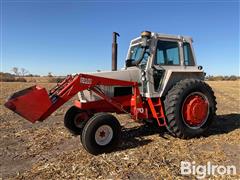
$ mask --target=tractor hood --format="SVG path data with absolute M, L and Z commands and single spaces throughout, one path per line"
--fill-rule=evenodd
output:
M 100 72 L 88 73 L 88 74 L 100 77 L 109 78 L 119 80 L 129 81 L 134 82 L 139 82 L 140 78 L 140 69 L 136 67 L 129 67 L 129 68 L 116 71 L 106 71 Z M 85 90 L 78 93 L 79 97 L 79 101 L 80 99 L 81 103 L 95 101 L 102 99 L 100 98 L 95 94 L 87 90 Z M 115 87 L 120 87 L 118 86 L 101 86 L 102 91 L 108 96 L 111 97 L 113 97 L 115 93 Z
M 86 74 L 90 74 L 96 76 L 108 78 L 120 80 L 130 81 L 134 82 L 138 82 L 140 78 L 140 69 L 136 67 L 131 67 L 129 68 L 116 71 L 104 71 L 100 72 L 88 73 Z

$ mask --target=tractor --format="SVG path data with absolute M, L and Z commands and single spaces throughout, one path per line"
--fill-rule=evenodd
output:
M 205 74 L 202 67 L 197 65 L 192 45 L 193 41 L 191 37 L 185 36 L 163 34 L 144 31 L 141 36 L 132 40 L 129 47 L 125 63 L 125 67 L 121 69 L 117 70 L 117 39 L 118 33 L 113 32 L 112 53 L 112 70 L 89 73 L 81 73 L 73 75 L 69 75 L 60 83 L 48 91 L 44 88 L 37 85 L 28 88 L 17 92 L 10 96 L 5 105 L 5 106 L 31 122 L 42 121 L 48 117 L 56 110 L 71 98 L 77 94 L 78 98 L 66 113 L 64 119 L 64 125 L 70 132 L 76 135 L 80 135 L 80 139 L 84 148 L 90 153 L 94 155 L 111 152 L 117 145 L 120 139 L 121 131 L 121 126 L 118 120 L 112 113 L 123 114 L 128 114 L 134 120 L 138 122 L 155 122 L 159 127 L 164 126 L 174 137 L 187 139 L 200 136 L 204 134 L 209 127 L 216 114 L 216 99 L 213 91 L 209 85 L 204 82 L 204 78 Z

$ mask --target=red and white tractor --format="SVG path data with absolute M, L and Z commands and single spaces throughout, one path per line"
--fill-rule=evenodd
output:
M 113 32 L 112 57 L 112 71 L 99 72 L 82 74 L 71 75 L 61 82 L 48 92 L 46 89 L 39 86 L 33 86 L 15 93 L 11 96 L 5 104 L 6 107 L 12 110 L 33 123 L 36 121 L 43 121 L 62 105 L 75 95 L 78 94 L 79 100 L 76 100 L 74 104 L 66 113 L 64 119 L 64 123 L 67 129 L 74 134 L 80 135 L 83 146 L 88 152 L 94 155 L 112 151 L 119 141 L 121 128 L 120 124 L 116 118 L 110 113 L 129 114 L 133 120 L 142 122 L 151 120 L 157 122 L 158 126 L 165 126 L 172 135 L 181 138 L 190 138 L 202 135 L 206 131 L 213 120 L 216 112 L 216 99 L 212 90 L 204 81 L 204 73 L 201 66 L 197 66 L 192 45 L 193 40 L 189 37 L 162 34 L 143 31 L 141 36 L 131 41 L 126 60 L 125 66 L 122 70 L 117 70 L 117 33 Z

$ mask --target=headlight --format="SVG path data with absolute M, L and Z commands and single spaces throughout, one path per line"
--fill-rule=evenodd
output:
M 144 76 L 143 75 L 141 79 L 143 80 L 141 81 L 146 81 L 146 77 Z

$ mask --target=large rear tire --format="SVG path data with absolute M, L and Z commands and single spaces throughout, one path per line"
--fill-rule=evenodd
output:
M 203 134 L 209 127 L 213 120 L 216 113 L 216 99 L 213 91 L 209 85 L 204 82 L 200 80 L 192 79 L 186 79 L 177 83 L 168 93 L 164 101 L 165 109 L 166 116 L 167 128 L 170 133 L 176 137 L 183 138 L 191 138 L 199 136 Z
M 90 153 L 94 155 L 111 152 L 117 145 L 119 141 L 120 135 L 121 127 L 118 121 L 113 115 L 105 113 L 99 113 L 90 118 L 89 120 L 84 127 L 81 138 L 82 144 L 85 149 Z

